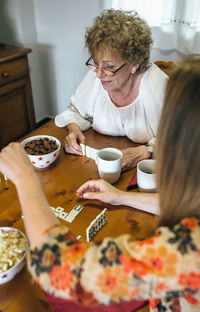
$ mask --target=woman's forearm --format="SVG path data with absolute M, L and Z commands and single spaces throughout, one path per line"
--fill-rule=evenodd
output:
M 41 238 L 45 230 L 54 225 L 59 223 L 57 219 L 52 212 L 47 201 L 43 192 L 42 186 L 36 174 L 33 174 L 30 178 L 26 178 L 22 179 L 16 183 L 16 186 L 20 202 L 21 203 L 22 213 L 24 217 L 24 221 L 26 232 L 28 236 L 30 243 L 32 246 L 38 242 Z
M 118 196 L 118 205 L 124 205 L 128 206 L 144 211 L 149 212 L 154 214 L 159 215 L 160 212 L 158 200 L 158 193 L 152 193 L 134 192 L 130 192 L 120 191 L 120 196 Z

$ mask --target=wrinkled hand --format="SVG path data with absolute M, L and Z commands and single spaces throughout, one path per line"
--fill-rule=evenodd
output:
M 78 126 L 74 123 L 70 123 L 72 124 L 67 125 L 68 134 L 67 135 L 65 138 L 64 144 L 66 144 L 65 146 L 65 150 L 66 152 L 71 154 L 82 155 L 82 150 L 79 144 L 81 143 L 85 144 L 85 137 Z
M 10 143 L 9 145 L 2 149 L 1 153 L 0 154 L 0 171 L 9 179 L 14 183 L 16 183 L 19 179 L 30 178 L 35 174 L 34 171 L 33 167 L 24 149 L 20 143 Z
M 118 199 L 120 195 L 121 191 L 116 188 L 104 180 L 102 179 L 98 179 L 100 180 L 92 180 L 85 183 L 78 189 L 76 195 L 84 199 L 96 199 L 106 203 L 109 203 L 114 205 L 118 205 Z
M 124 150 L 122 150 L 123 155 L 122 162 L 122 171 L 126 171 L 135 167 L 139 161 L 149 158 L 149 154 L 147 151 L 146 147 L 144 145 L 140 145 L 142 146 L 128 148 Z

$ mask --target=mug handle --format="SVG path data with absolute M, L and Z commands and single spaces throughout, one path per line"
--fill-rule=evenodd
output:
M 98 165 L 98 154 L 99 150 L 96 151 L 95 160 L 97 167 Z

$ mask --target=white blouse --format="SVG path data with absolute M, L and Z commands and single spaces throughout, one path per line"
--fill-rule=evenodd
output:
M 126 106 L 122 107 L 116 107 L 112 102 L 107 92 L 103 87 L 99 79 L 94 72 L 89 71 L 77 89 L 75 93 L 71 98 L 72 105 L 63 112 L 55 117 L 55 122 L 58 127 L 63 127 L 70 123 L 74 122 L 79 125 L 80 129 L 83 131 L 91 127 L 97 131 L 103 134 L 115 136 L 126 136 L 131 140 L 137 143 L 146 143 L 156 136 L 158 125 L 163 103 L 166 83 L 169 77 L 154 64 L 143 74 L 140 84 L 138 97 L 133 102 Z M 87 119 L 92 117 L 92 123 Z

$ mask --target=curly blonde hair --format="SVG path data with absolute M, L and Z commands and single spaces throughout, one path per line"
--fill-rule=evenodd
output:
M 140 64 L 137 72 L 143 72 L 149 68 L 149 63 L 150 49 L 153 41 L 151 36 L 151 32 L 150 28 L 144 20 L 140 18 L 136 12 L 132 11 L 126 11 L 110 9 L 108 10 L 103 10 L 101 14 L 95 18 L 94 24 L 86 29 L 85 38 L 85 45 L 88 49 L 92 56 L 97 50 L 105 48 L 105 47 L 111 51 L 117 50 L 123 59 L 129 64 Z

